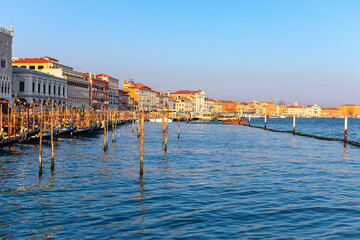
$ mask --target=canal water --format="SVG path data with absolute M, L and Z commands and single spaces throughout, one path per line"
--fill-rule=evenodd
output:
M 237 125 L 181 124 L 181 138 L 177 140 L 177 123 L 169 123 L 168 153 L 162 151 L 161 124 L 145 122 L 144 155 L 144 176 L 139 177 L 139 140 L 128 124 L 117 129 L 118 138 L 116 143 L 109 142 L 109 150 L 104 153 L 102 134 L 80 139 L 60 139 L 55 146 L 55 173 L 50 172 L 50 146 L 45 143 L 43 158 L 43 177 L 38 177 L 38 148 L 34 145 L 21 145 L 0 152 L 0 237 L 4 239 L 42 239 L 46 238 L 61 239 L 85 238 L 96 239 L 161 239 L 165 238 L 184 239 L 268 239 L 358 239 L 360 235 L 360 148 L 337 142 L 322 141 L 285 133 L 278 133 Z M 311 122 L 311 129 L 318 128 L 319 122 Z M 274 118 L 267 124 L 279 124 Z M 353 130 L 349 122 L 349 133 Z M 339 123 L 340 133 L 343 125 Z

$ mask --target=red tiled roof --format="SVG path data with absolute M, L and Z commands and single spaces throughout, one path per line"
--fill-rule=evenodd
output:
M 105 74 L 97 74 L 98 77 L 106 77 L 114 79 L 117 79 L 115 78 Z
M 144 85 L 144 84 L 139 83 L 135 83 L 132 81 L 127 82 L 129 83 L 125 83 L 130 86 L 128 86 L 125 88 L 138 89 L 145 90 L 154 92 L 156 92 L 149 87 Z
M 58 59 L 46 56 L 45 57 L 31 58 L 23 58 L 13 59 L 12 63 L 18 64 L 25 63 L 29 64 L 34 63 L 32 64 L 45 63 L 55 63 L 61 65 L 63 65 L 58 62 Z
M 172 94 L 195 94 L 201 92 L 201 89 L 196 91 L 184 90 L 179 90 L 175 92 L 171 93 Z
M 302 106 L 285 106 L 285 108 L 305 108 Z
M 51 61 L 47 59 L 43 58 L 23 58 L 21 59 L 13 60 L 13 63 L 50 63 Z
M 324 107 L 320 109 L 325 110 L 339 110 L 339 109 L 335 107 L 331 107 L 327 108 L 328 107 Z
M 47 56 L 43 57 L 45 58 L 49 58 L 47 59 L 54 61 L 58 61 L 58 59 Z

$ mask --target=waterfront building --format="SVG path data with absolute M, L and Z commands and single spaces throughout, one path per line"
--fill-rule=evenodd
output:
M 177 112 L 186 113 L 194 113 L 194 111 L 195 107 L 193 102 L 192 99 L 185 97 L 178 97 L 177 100 L 174 100 L 175 105 L 175 109 Z
M 119 89 L 118 92 L 118 109 L 121 110 L 125 111 L 128 110 L 132 110 L 132 108 L 133 106 L 129 104 L 130 100 L 130 97 L 128 93 L 124 91 Z
M 321 107 L 316 104 L 312 105 L 308 105 L 307 108 L 307 115 L 310 117 L 320 117 L 321 115 L 321 109 L 322 111 Z
M 284 109 L 284 114 L 288 116 L 292 116 L 303 117 L 307 116 L 308 111 L 306 107 L 300 106 L 286 106 Z
M 341 110 L 340 112 L 339 108 L 334 107 L 330 108 L 326 108 L 324 107 L 322 108 L 321 109 L 321 117 L 337 117 L 341 116 Z
M 104 80 L 103 79 L 98 77 L 94 74 L 88 73 L 83 73 L 85 76 L 87 80 L 91 85 L 91 107 L 95 109 L 101 109 L 108 108 L 109 104 L 109 92 L 108 94 L 109 86 L 109 82 Z
M 217 113 L 222 113 L 223 111 L 222 106 L 222 102 L 218 101 L 220 100 L 215 100 L 213 105 L 214 107 L 214 112 Z
M 191 100 L 195 107 L 193 112 L 200 113 L 204 112 L 205 108 L 205 98 L 206 94 L 201 88 L 200 90 L 194 91 L 185 90 L 181 90 L 174 92 L 170 93 L 171 97 L 176 101 L 179 101 L 179 99 L 184 98 L 192 99 Z
M 340 112 L 341 110 L 341 115 L 346 116 L 351 116 L 360 115 L 360 104 L 345 104 L 340 106 L 339 105 Z
M 67 80 L 67 93 L 69 104 L 73 107 L 81 107 L 81 105 L 88 107 L 90 106 L 90 84 L 82 73 L 76 71 L 71 67 L 67 66 L 63 64 L 59 63 L 58 59 L 46 56 L 45 57 L 33 58 L 13 58 L 13 66 L 34 70 L 53 75 Z
M 162 110 L 166 110 L 168 109 L 172 111 L 175 110 L 175 106 L 173 98 L 169 96 L 169 90 L 168 93 L 166 93 L 156 92 L 156 109 L 160 111 Z
M 128 92 L 130 97 L 134 99 L 134 100 L 137 104 L 136 105 L 141 109 L 143 105 L 147 111 L 154 110 L 156 109 L 156 92 L 150 87 L 144 85 L 144 84 L 140 83 L 136 83 L 131 78 L 128 82 L 124 79 L 123 86 L 123 91 L 124 91 Z
M 97 77 L 102 79 L 105 81 L 109 82 L 109 92 L 108 90 L 109 98 L 109 108 L 113 109 L 117 109 L 119 106 L 119 98 L 118 94 L 119 86 L 119 80 L 115 78 L 105 74 L 97 74 Z
M 12 46 L 13 30 L 12 26 L 8 29 L 1 26 L 0 27 L 0 85 L 1 89 L 0 93 L 0 97 L 5 99 L 10 102 L 12 98 L 12 67 L 11 63 L 12 55 Z
M 261 104 L 263 108 L 263 113 L 271 116 L 273 115 L 277 115 L 279 114 L 279 110 L 276 104 L 275 104 L 271 102 L 260 102 L 257 104 Z
M 32 103 L 39 104 L 42 98 L 45 105 L 48 101 L 54 102 L 58 105 L 64 105 L 68 103 L 67 94 L 67 82 L 65 79 L 57 77 L 56 76 L 25 68 L 13 67 L 12 69 L 13 77 L 13 95 L 15 101 L 19 101 L 24 104 L 28 104 Z
M 255 114 L 256 112 L 256 103 L 254 102 L 242 102 L 241 105 L 242 105 L 243 113 L 246 114 Z
M 216 101 L 215 99 L 211 99 L 205 98 L 205 107 L 204 112 L 210 112 L 210 113 L 214 112 L 214 104 Z
M 229 101 L 221 100 L 217 100 L 217 103 L 213 106 L 217 105 L 216 108 L 217 108 L 217 112 L 228 113 L 235 113 L 237 109 L 237 105 L 236 102 L 233 101 L 231 97 L 230 97 Z

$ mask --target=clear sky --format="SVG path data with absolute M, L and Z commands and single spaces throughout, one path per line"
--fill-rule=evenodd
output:
M 235 100 L 244 101 L 256 100 L 277 102 L 282 99 L 287 103 L 298 101 L 300 105 L 317 104 L 324 106 L 333 106 L 349 103 L 360 103 L 360 1 L 356 0 L 297 0 L 272 1 L 268 0 L 216 0 L 175 0 L 81 1 L 76 0 L 66 1 L 22 1 L 1 1 L 0 25 L 8 27 L 12 24 L 14 28 L 13 57 L 34 57 L 49 56 L 57 58 L 62 63 L 80 71 L 109 74 L 121 80 L 132 78 L 154 88 L 159 91 L 187 89 L 192 90 L 202 88 L 209 98 L 228 99 L 231 95 Z

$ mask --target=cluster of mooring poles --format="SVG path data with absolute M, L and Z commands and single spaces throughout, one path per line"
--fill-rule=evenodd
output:
M 134 122 L 134 113 L 132 112 L 109 109 L 104 109 L 100 110 L 80 108 L 70 108 L 66 106 L 55 106 L 53 102 L 45 104 L 42 99 L 39 107 L 34 104 L 28 105 L 23 105 L 14 103 L 12 109 L 9 104 L 6 105 L 0 104 L 0 148 L 9 147 L 19 144 L 39 144 L 39 175 L 42 175 L 43 162 L 42 153 L 42 145 L 44 140 L 51 141 L 51 171 L 54 171 L 55 167 L 54 140 L 60 138 L 74 138 L 103 131 L 104 133 L 104 152 L 108 149 L 109 130 L 113 128 L 112 138 L 112 142 L 116 142 L 116 127 L 131 121 Z
M 144 163 L 143 165 L 144 158 L 143 154 L 144 144 L 144 122 L 146 117 L 149 121 L 151 119 L 155 121 L 161 121 L 162 127 L 161 126 L 162 136 L 162 149 L 163 147 L 165 153 L 167 152 L 168 146 L 168 128 L 170 116 L 169 115 L 170 112 L 168 108 L 167 111 L 160 111 L 160 113 L 157 112 L 151 113 L 146 114 L 144 108 L 145 110 L 145 106 L 143 105 L 141 110 L 137 111 L 136 115 L 137 117 L 137 137 L 140 138 L 140 169 L 139 174 L 142 176 L 144 172 L 143 169 Z M 180 139 L 180 114 L 177 115 L 178 121 L 178 139 Z M 134 119 L 136 118 L 133 118 L 132 124 L 133 132 L 134 130 Z M 187 121 L 189 120 L 183 119 Z

